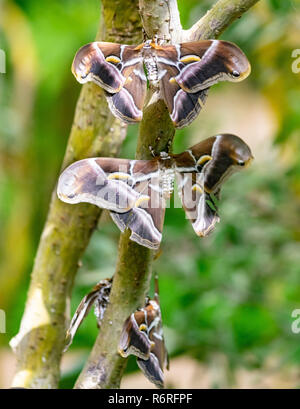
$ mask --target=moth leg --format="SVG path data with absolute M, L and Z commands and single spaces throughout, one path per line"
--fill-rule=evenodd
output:
M 172 145 L 172 139 L 169 139 L 166 146 L 166 152 L 169 153 L 170 151 L 170 149 Z
M 156 152 L 152 146 L 150 144 L 148 147 L 149 149 L 151 154 L 154 158 L 158 156 Z

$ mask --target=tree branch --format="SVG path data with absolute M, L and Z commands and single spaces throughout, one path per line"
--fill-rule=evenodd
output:
M 183 31 L 182 41 L 195 41 L 216 38 L 220 36 L 224 30 L 249 9 L 260 0 L 219 0 L 203 17 L 188 30 Z
M 127 317 L 145 302 L 145 296 L 148 291 L 152 272 L 153 251 L 134 242 L 129 239 L 130 232 L 128 231 L 120 236 L 118 259 L 110 297 L 110 301 L 101 326 L 101 330 L 88 360 L 76 383 L 75 388 L 82 389 L 118 388 L 127 360 L 121 357 L 117 351 L 122 328 Z M 136 159 L 151 159 L 149 144 L 153 147 L 155 151 L 165 150 L 169 140 L 173 140 L 175 131 L 164 103 L 160 100 L 155 103 L 149 103 L 155 95 L 155 90 L 150 90 L 145 106 L 142 120 L 139 131 L 136 155 Z M 145 30 L 150 38 L 158 35 L 173 40 L 172 33 L 176 31 L 167 31 L 178 23 L 179 15 L 176 0 L 169 0 L 170 6 L 173 10 L 171 16 L 169 7 L 161 6 L 162 0 L 140 0 L 140 11 Z
M 70 206 L 58 200 L 54 189 L 47 220 L 41 238 L 32 274 L 26 305 L 19 332 L 10 343 L 17 356 L 17 369 L 12 386 L 32 388 L 54 388 L 58 386 L 60 360 L 65 337 L 66 321 L 66 311 L 79 261 L 97 224 L 101 209 L 91 205 L 85 204 Z M 102 90 L 94 84 L 89 83 L 83 86 L 77 105 L 73 124 L 64 161 L 63 168 L 75 161 L 85 157 L 98 156 L 114 156 L 118 154 L 123 140 L 126 134 L 126 127 L 113 117 L 109 110 Z M 141 42 L 141 26 L 137 1 L 121 0 L 114 1 L 102 0 L 102 19 L 96 39 L 119 42 L 136 43 Z

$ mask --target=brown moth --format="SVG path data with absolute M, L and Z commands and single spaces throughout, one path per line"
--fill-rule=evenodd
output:
M 127 319 L 124 324 L 119 344 L 119 352 L 122 357 L 127 357 L 131 354 L 136 355 L 138 365 L 148 379 L 158 387 L 162 388 L 164 384 L 164 380 L 163 371 L 165 367 L 169 370 L 169 363 L 167 351 L 165 345 L 163 333 L 161 313 L 159 298 L 158 278 L 156 275 L 155 280 L 155 293 L 153 299 L 147 299 L 144 307 L 131 314 Z
M 215 198 L 219 198 L 221 186 L 230 175 L 237 171 L 245 168 L 253 158 L 249 147 L 244 141 L 235 135 L 227 134 L 222 134 L 206 139 L 180 154 L 174 154 L 162 152 L 151 160 L 133 160 L 113 158 L 94 158 L 84 159 L 74 163 L 64 170 L 59 179 L 57 190 L 58 197 L 64 202 L 72 204 L 87 202 L 109 210 L 112 218 L 122 232 L 129 227 L 131 231 L 130 239 L 151 249 L 158 249 L 161 241 L 165 206 L 173 191 L 176 177 L 179 196 L 187 217 L 191 222 L 196 234 L 203 237 L 209 234 L 219 220 Z
M 142 119 L 144 102 L 148 85 L 158 90 L 160 98 L 164 100 L 175 127 L 182 128 L 186 126 L 196 118 L 205 103 L 209 87 L 220 81 L 240 82 L 250 74 L 251 69 L 248 59 L 236 45 L 227 41 L 213 40 L 198 41 L 172 45 L 160 45 L 155 41 L 149 40 L 137 46 L 102 42 L 92 42 L 80 48 L 75 57 L 72 66 L 72 71 L 77 80 L 82 84 L 91 81 L 97 84 L 105 90 L 108 103 L 113 114 L 126 123 L 136 123 Z

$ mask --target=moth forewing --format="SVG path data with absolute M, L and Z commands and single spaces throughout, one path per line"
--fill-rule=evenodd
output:
M 136 202 L 142 200 L 141 193 L 133 189 L 130 185 L 130 174 L 127 173 L 127 166 L 130 161 L 124 164 L 124 160 L 110 159 L 114 164 L 114 172 L 105 172 L 106 158 L 91 158 L 76 162 L 63 171 L 59 179 L 57 190 L 58 196 L 62 201 L 73 204 L 84 202 L 90 203 L 102 208 L 121 213 L 127 212 L 136 206 Z M 110 163 L 110 171 L 112 167 Z
M 121 47 L 119 44 L 110 43 L 92 42 L 80 48 L 74 58 L 72 65 L 72 72 L 78 82 L 83 83 L 90 81 L 94 82 L 108 92 L 113 93 L 119 92 L 126 80 L 116 65 L 106 60 L 107 50 L 109 48 L 112 55 L 119 59 Z
M 143 309 L 132 314 L 127 319 L 124 324 L 119 343 L 118 351 L 122 357 L 127 357 L 132 354 L 142 359 L 149 359 L 151 349 L 153 345 L 148 336 L 144 328 L 145 324 L 145 313 Z
M 227 81 L 238 82 L 244 79 L 250 74 L 251 68 L 248 59 L 238 46 L 232 43 L 218 40 L 208 40 L 204 42 L 194 42 L 181 44 L 181 50 L 191 52 L 193 49 L 195 55 L 200 57 L 199 61 L 190 59 L 188 64 L 183 67 L 175 79 L 182 89 L 190 93 L 198 92 L 208 88 L 220 81 Z

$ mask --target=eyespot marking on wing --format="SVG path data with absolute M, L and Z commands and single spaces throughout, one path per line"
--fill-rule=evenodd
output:
M 183 57 L 180 60 L 180 62 L 188 64 L 188 63 L 197 62 L 201 60 L 202 59 L 198 56 L 194 55 L 187 55 Z
M 199 159 L 196 164 L 197 166 L 200 165 L 201 165 L 212 159 L 212 156 L 208 155 L 202 155 Z
M 197 191 L 202 194 L 203 194 L 203 190 L 199 185 L 195 184 L 192 186 L 192 191 Z
M 120 58 L 116 57 L 118 56 L 110 55 L 112 56 L 109 56 L 105 58 L 106 62 L 113 63 L 113 64 L 117 64 L 121 62 Z
M 151 199 L 150 198 L 149 196 L 143 196 L 139 197 L 135 203 L 135 207 L 139 207 L 142 203 L 147 202 Z
M 119 180 L 123 180 L 121 179 L 127 180 L 125 179 L 130 179 L 130 175 L 125 173 L 117 172 L 116 173 L 112 173 L 107 176 L 107 179 L 112 180 L 116 179 Z

